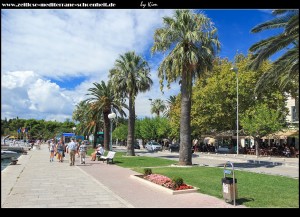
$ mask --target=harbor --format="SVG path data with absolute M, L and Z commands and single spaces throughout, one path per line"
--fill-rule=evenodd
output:
M 18 160 L 19 157 L 24 154 L 27 154 L 28 151 L 31 150 L 32 146 L 28 143 L 21 140 L 9 139 L 9 136 L 7 136 L 1 138 L 1 171 L 11 164 L 16 164 Z

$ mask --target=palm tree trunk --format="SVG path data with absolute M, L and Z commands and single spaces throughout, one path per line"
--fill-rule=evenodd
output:
M 187 77 L 186 72 L 183 72 L 181 86 L 181 107 L 180 128 L 180 142 L 179 161 L 179 165 L 192 165 L 191 134 L 190 118 L 191 108 L 192 82 L 191 77 L 189 80 Z
M 104 142 L 103 140 L 104 144 L 104 147 L 107 152 L 109 150 L 110 134 L 110 121 L 108 117 L 109 112 L 103 112 L 104 124 Z
M 97 124 L 96 124 L 94 132 L 94 139 L 93 144 L 93 148 L 96 148 L 97 144 L 97 133 L 98 129 Z
M 134 133 L 135 115 L 135 111 L 134 100 L 132 95 L 129 95 L 129 113 L 128 128 L 127 145 L 127 156 L 135 156 L 133 141 L 134 143 Z

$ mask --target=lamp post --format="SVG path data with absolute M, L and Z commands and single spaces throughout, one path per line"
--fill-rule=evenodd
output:
M 237 136 L 237 156 L 239 153 L 239 132 L 238 134 L 239 126 L 238 111 L 239 104 L 238 97 L 238 69 L 237 67 L 233 67 L 230 69 L 236 73 L 236 84 L 237 100 L 237 109 L 236 113 L 237 117 L 236 120 Z
M 111 106 L 111 112 L 112 113 L 108 114 L 108 118 L 110 119 L 110 139 L 109 150 L 112 151 L 112 121 L 116 116 L 116 115 L 112 110 L 112 104 Z
M 74 127 L 72 128 L 74 135 L 75 139 L 76 139 L 75 134 L 76 127 Z
M 147 99 L 150 101 L 150 108 L 151 118 L 152 116 L 151 110 L 152 98 Z

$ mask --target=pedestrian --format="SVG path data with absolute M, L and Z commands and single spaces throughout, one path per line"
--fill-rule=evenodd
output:
M 56 146 L 58 158 L 59 162 L 63 162 L 64 148 L 65 148 L 64 145 L 63 141 L 61 139 L 57 144 L 57 148 Z
M 49 140 L 47 141 L 48 147 L 49 153 L 50 151 L 50 145 L 51 141 Z
M 102 145 L 100 144 L 98 144 L 98 148 L 96 149 L 94 153 L 92 153 L 91 158 L 92 156 L 91 160 L 94 161 L 95 161 L 97 156 L 99 156 L 99 157 L 104 154 L 104 149 Z
M 87 147 L 85 143 L 83 141 L 79 147 L 80 158 L 80 162 L 81 164 L 85 164 L 85 160 L 87 149 Z
M 50 144 L 50 148 L 49 146 L 50 154 L 50 162 L 53 162 L 54 161 L 54 157 L 55 145 L 53 141 L 51 139 Z
M 70 162 L 70 166 L 74 166 L 75 162 L 75 154 L 77 149 L 76 142 L 75 144 L 74 139 L 71 139 L 71 140 L 70 144 L 69 142 L 67 147 L 68 149 Z

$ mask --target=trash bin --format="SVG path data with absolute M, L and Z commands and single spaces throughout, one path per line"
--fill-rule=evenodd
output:
M 226 177 L 222 178 L 223 197 L 226 202 L 231 202 L 237 199 L 237 179 L 234 179 L 235 181 L 234 185 L 233 182 L 233 178 L 229 177 Z M 234 191 L 235 193 L 235 198 L 234 195 Z

